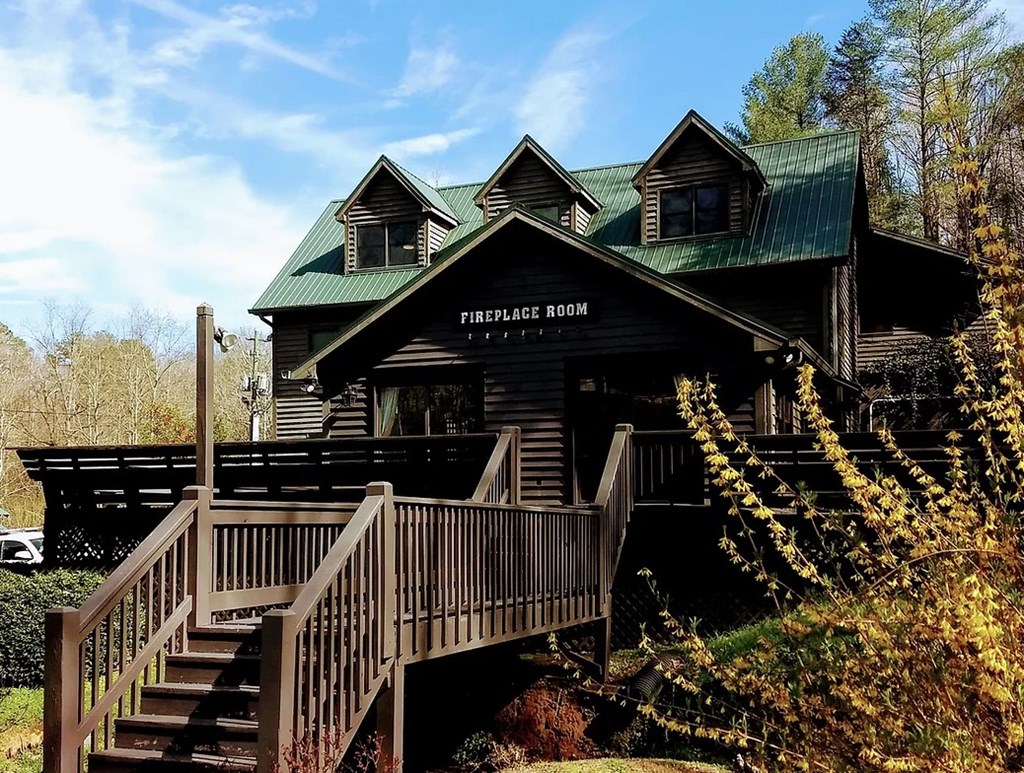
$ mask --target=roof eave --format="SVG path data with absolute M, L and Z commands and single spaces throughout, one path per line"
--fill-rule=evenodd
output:
M 562 228 L 516 204 L 460 242 L 455 250 L 447 254 L 441 253 L 432 265 L 408 284 L 398 290 L 353 323 L 332 342 L 293 369 L 289 377 L 293 379 L 303 378 L 311 373 L 318 362 L 348 342 L 371 324 L 442 273 L 494 232 L 517 218 L 552 236 L 569 244 L 585 250 L 608 263 L 627 269 L 633 276 L 733 325 L 756 337 L 781 345 L 791 340 L 789 335 L 749 316 L 739 314 L 681 285 L 670 282 L 659 274 L 621 254 L 594 243 L 575 233 Z

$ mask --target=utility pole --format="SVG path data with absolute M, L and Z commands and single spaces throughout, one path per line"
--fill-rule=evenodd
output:
M 246 336 L 245 340 L 252 343 L 248 353 L 250 360 L 250 372 L 243 380 L 241 387 L 243 401 L 249 410 L 250 422 L 250 441 L 254 442 L 260 440 L 260 418 L 262 413 L 266 411 L 269 403 L 266 399 L 270 392 L 268 375 L 259 372 L 259 344 L 269 342 L 271 337 L 264 338 L 260 336 L 258 331 L 254 329 L 252 336 Z

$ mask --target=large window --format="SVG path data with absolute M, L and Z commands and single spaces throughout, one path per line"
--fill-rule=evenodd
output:
M 417 250 L 417 235 L 418 225 L 415 220 L 356 226 L 356 267 L 360 269 L 415 265 L 418 259 Z
M 402 436 L 463 434 L 479 431 L 482 424 L 481 407 L 477 388 L 470 384 L 435 384 L 419 385 L 377 386 L 377 425 L 378 435 L 384 437 Z
M 721 233 L 729 231 L 729 188 L 727 184 L 695 186 L 660 191 L 660 208 L 659 237 L 664 239 Z

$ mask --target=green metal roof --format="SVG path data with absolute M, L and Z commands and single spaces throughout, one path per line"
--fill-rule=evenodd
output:
M 860 140 L 856 132 L 839 132 L 742 148 L 758 164 L 769 185 L 762 196 L 756 223 L 750 235 L 641 246 L 639 196 L 630 181 L 643 162 L 578 170 L 572 173 L 605 207 L 592 218 L 587 235 L 589 239 L 664 275 L 745 266 L 760 266 L 841 257 L 849 254 Z M 379 301 L 396 291 L 424 269 L 418 268 L 342 274 L 344 227 L 333 218 L 341 202 L 333 200 L 253 307 L 254 312 L 270 313 L 285 308 Z M 482 183 L 434 188 L 409 173 L 425 197 L 442 199 L 461 223 L 448 234 L 445 249 L 483 225 L 482 213 L 473 200 Z

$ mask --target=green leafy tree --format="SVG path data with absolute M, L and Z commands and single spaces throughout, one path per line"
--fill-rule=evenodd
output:
M 944 240 L 966 249 L 973 219 L 962 210 L 957 211 L 949 160 L 952 149 L 942 139 L 941 98 L 944 93 L 951 93 L 972 142 L 984 154 L 985 137 L 981 137 L 991 103 L 984 97 L 987 75 L 995 65 L 998 53 L 1000 17 L 990 12 L 987 0 L 870 0 L 872 15 L 885 41 L 885 63 L 892 81 L 890 91 L 895 109 L 896 125 L 893 141 L 902 172 L 913 187 L 923 236 L 934 241 Z
M 775 49 L 760 71 L 756 72 L 743 90 L 744 106 L 741 115 L 742 126 L 727 125 L 727 129 L 734 138 L 743 143 L 754 143 L 788 139 L 818 132 L 823 128 L 825 119 L 825 74 L 829 59 L 824 39 L 820 34 L 802 33 L 791 38 L 789 42 Z

